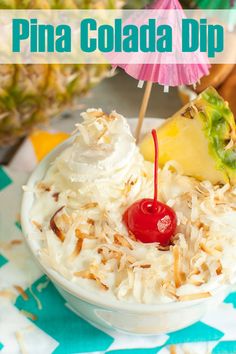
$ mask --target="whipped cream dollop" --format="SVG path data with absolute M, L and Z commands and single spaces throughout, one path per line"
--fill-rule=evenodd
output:
M 143 166 L 143 159 L 136 145 L 127 122 L 124 117 L 114 111 L 109 114 L 104 113 L 101 109 L 90 109 L 81 114 L 83 122 L 76 125 L 76 132 L 72 143 L 56 160 L 54 166 L 70 187 L 73 190 L 80 190 L 80 194 L 83 195 L 88 203 L 91 199 L 99 201 L 100 205 L 104 205 L 110 202 L 114 198 L 118 199 L 120 196 L 120 203 L 123 202 L 122 194 L 128 181 L 137 181 L 140 176 L 141 170 Z M 137 193 L 140 189 L 141 185 L 137 183 L 136 188 Z
M 177 229 L 171 245 L 163 249 L 158 243 L 145 244 L 136 240 L 134 236 L 129 234 L 122 220 L 123 213 L 132 203 L 142 198 L 149 198 L 153 196 L 153 164 L 144 160 L 137 147 L 126 120 L 115 112 L 107 114 L 100 110 L 91 109 L 82 114 L 83 122 L 78 124 L 70 145 L 61 153 L 49 167 L 44 178 L 36 184 L 34 191 L 35 199 L 30 218 L 35 230 L 31 235 L 39 244 L 39 255 L 43 264 L 55 270 L 72 282 L 98 294 L 121 301 L 150 304 L 154 303 L 191 300 L 210 297 L 215 289 L 223 284 L 232 284 L 236 277 L 236 189 L 228 185 L 222 186 L 214 186 L 208 181 L 200 182 L 192 178 L 182 175 L 178 165 L 174 162 L 168 162 L 159 173 L 159 200 L 175 210 L 178 221 Z
M 72 182 L 92 182 L 95 178 L 110 182 L 111 177 L 116 177 L 115 183 L 119 184 L 135 165 L 135 160 L 138 156 L 136 144 L 125 118 L 113 111 L 109 116 L 100 110 L 91 109 L 86 112 L 81 114 L 84 120 L 82 124 L 77 124 L 77 130 L 81 133 L 75 136 L 72 146 L 67 149 L 57 158 L 56 163 L 59 170 L 64 176 Z

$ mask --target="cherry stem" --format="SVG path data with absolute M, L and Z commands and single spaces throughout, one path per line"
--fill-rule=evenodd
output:
M 155 152 L 154 172 L 154 199 L 152 207 L 152 208 L 154 212 L 157 208 L 158 194 L 158 143 L 157 134 L 155 129 L 152 130 L 152 135 L 154 144 Z

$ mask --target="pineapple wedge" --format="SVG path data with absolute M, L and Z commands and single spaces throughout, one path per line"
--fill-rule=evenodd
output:
M 159 161 L 161 168 L 168 160 L 174 160 L 178 162 L 182 168 L 183 175 L 195 177 L 200 180 L 208 180 L 215 184 L 218 183 L 236 183 L 236 127 L 233 115 L 228 106 L 228 103 L 224 101 L 214 88 L 209 87 L 194 100 L 185 106 L 172 117 L 167 120 L 157 131 L 159 142 Z M 140 150 L 146 160 L 154 161 L 154 148 L 151 135 L 149 133 L 140 144 Z

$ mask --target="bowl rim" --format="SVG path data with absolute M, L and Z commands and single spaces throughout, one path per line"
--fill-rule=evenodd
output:
M 40 180 L 44 176 L 49 165 L 56 157 L 62 151 L 68 146 L 75 137 L 71 136 L 52 150 L 48 155 L 41 160 L 31 174 L 25 186 L 26 187 L 23 193 L 21 208 L 21 223 L 23 236 L 30 251 L 37 263 L 43 271 L 55 285 L 61 288 L 65 291 L 85 302 L 88 303 L 112 310 L 125 311 L 131 313 L 138 313 L 140 314 L 175 310 L 190 307 L 205 302 L 207 302 L 214 298 L 219 293 L 226 291 L 232 286 L 230 285 L 225 285 L 217 286 L 211 290 L 212 296 L 195 300 L 191 300 L 180 302 L 174 301 L 163 303 L 146 304 L 140 303 L 124 302 L 114 299 L 110 299 L 102 293 L 95 292 L 93 293 L 89 290 L 72 282 L 52 268 L 47 267 L 41 261 L 38 253 L 33 244 L 31 235 L 35 232 L 29 218 L 30 212 L 34 199 L 34 195 L 33 188 L 36 182 Z M 163 121 L 163 119 L 156 118 L 152 121 Z

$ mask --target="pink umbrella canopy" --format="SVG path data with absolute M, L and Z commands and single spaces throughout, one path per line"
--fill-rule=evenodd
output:
M 178 0 L 165 0 L 159 1 L 161 0 L 156 0 L 146 8 L 151 9 L 170 9 L 168 10 L 177 9 L 182 10 L 182 7 Z
M 181 50 L 181 36 L 180 32 L 182 19 L 186 18 L 185 14 L 178 0 L 155 0 L 146 10 L 152 10 L 153 19 L 156 17 L 155 10 L 163 10 L 160 14 L 167 22 L 165 23 L 171 23 L 175 31 L 175 35 L 177 35 L 177 39 L 175 40 L 173 53 L 168 57 L 169 53 L 138 53 L 134 54 L 130 53 L 127 57 L 127 53 L 107 53 L 107 57 L 115 68 L 120 67 L 129 75 L 141 82 L 140 87 L 142 87 L 143 81 L 147 82 L 142 102 L 139 113 L 139 117 L 135 135 L 138 143 L 143 122 L 146 112 L 152 88 L 153 83 L 157 83 L 164 86 L 167 92 L 169 86 L 190 85 L 196 84 L 203 76 L 208 75 L 210 66 L 206 55 L 199 52 L 189 54 L 188 61 L 176 60 L 180 57 L 183 58 L 183 54 Z M 144 24 L 150 17 L 150 13 L 146 15 L 144 11 L 139 18 L 128 18 L 129 24 L 134 22 L 138 25 Z M 178 14 L 176 11 L 163 11 L 166 10 L 178 10 Z
M 143 81 L 150 81 L 153 83 L 157 83 L 164 86 L 171 86 L 173 87 L 181 85 L 193 85 L 199 81 L 202 77 L 209 74 L 209 70 L 210 66 L 207 58 L 205 54 L 199 52 L 191 55 L 194 61 L 198 57 L 197 64 L 174 64 L 158 63 L 159 59 L 158 55 L 155 64 L 134 64 L 130 63 L 113 65 L 113 67 L 119 67 L 123 69 L 127 74 L 138 80 Z M 156 0 L 146 9 L 153 10 L 178 10 L 182 18 L 186 18 L 183 10 L 181 5 L 178 0 Z M 173 17 L 173 11 L 170 15 L 169 21 L 172 21 Z M 119 63 L 119 58 L 120 54 L 116 54 L 117 63 Z M 114 55 L 113 57 L 113 63 L 114 61 Z
M 164 86 L 170 86 L 174 87 L 182 85 L 193 85 L 199 81 L 202 77 L 209 74 L 209 65 L 203 64 L 185 64 L 187 65 L 179 64 L 144 64 L 146 65 L 138 64 L 122 64 L 117 65 L 124 70 L 127 74 L 138 80 L 143 81 L 150 81 L 153 83 L 157 83 Z

